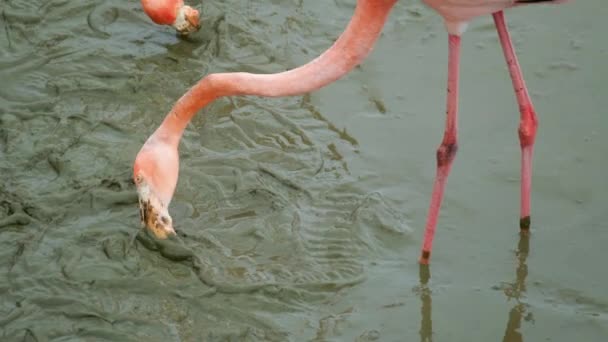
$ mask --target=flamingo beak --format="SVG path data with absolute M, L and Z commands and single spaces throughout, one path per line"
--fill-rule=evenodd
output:
M 141 175 L 136 177 L 135 181 L 139 198 L 139 205 L 140 217 L 142 225 L 152 232 L 156 238 L 163 239 L 176 234 L 172 224 L 172 219 L 168 212 L 167 204 L 166 206 L 154 192 L 144 178 Z
M 199 17 L 199 12 L 195 9 L 189 6 L 185 6 L 184 10 L 185 14 L 185 18 L 190 24 L 193 28 L 198 29 L 200 28 Z
M 181 34 L 186 35 L 193 32 L 197 31 L 200 27 L 199 18 L 199 12 L 195 9 L 189 6 L 184 6 L 180 8 L 176 19 L 173 25 L 177 31 Z

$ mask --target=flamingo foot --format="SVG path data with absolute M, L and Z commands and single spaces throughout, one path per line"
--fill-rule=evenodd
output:
M 520 219 L 520 232 L 523 234 L 528 234 L 530 230 L 530 226 L 531 222 L 530 216 L 526 216 Z
M 430 256 L 431 252 L 429 251 L 422 251 L 421 256 L 419 259 L 419 263 L 422 267 L 423 266 L 429 265 L 430 261 Z

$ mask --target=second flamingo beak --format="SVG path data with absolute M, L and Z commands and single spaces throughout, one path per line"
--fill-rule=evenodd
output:
M 184 6 L 180 8 L 176 19 L 173 25 L 176 30 L 181 34 L 187 35 L 188 34 L 198 30 L 200 28 L 199 17 L 199 12 L 195 9 L 189 6 Z
M 137 190 L 139 197 L 139 204 L 140 216 L 142 225 L 149 229 L 158 239 L 165 239 L 172 235 L 176 234 L 172 224 L 172 220 L 169 214 L 167 205 L 158 198 L 143 177 L 137 177 L 136 182 Z

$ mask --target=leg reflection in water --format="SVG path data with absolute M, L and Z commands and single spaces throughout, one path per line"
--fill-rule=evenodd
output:
M 529 252 L 529 234 L 521 233 L 516 254 L 517 261 L 516 274 L 516 280 L 512 283 L 508 283 L 503 286 L 503 291 L 509 300 L 516 300 L 510 311 L 505 332 L 502 342 L 524 342 L 523 336 L 520 330 L 522 322 L 522 319 L 526 321 L 532 321 L 533 317 L 532 313 L 527 311 L 529 305 L 522 301 L 527 290 L 526 279 L 528 274 L 527 259 Z M 429 281 L 431 277 L 429 265 L 420 264 L 419 269 L 419 285 L 415 288 L 415 292 L 420 296 L 421 302 L 421 320 L 419 333 L 421 342 L 433 342 L 432 311 L 432 292 L 429 286 Z
M 526 288 L 526 278 L 528 274 L 528 268 L 526 263 L 529 252 L 529 234 L 521 233 L 518 248 L 516 252 L 517 261 L 516 276 L 516 282 L 509 284 L 504 289 L 505 294 L 509 300 L 514 299 L 516 302 L 510 311 L 503 342 L 520 342 L 524 341 L 522 333 L 520 330 L 522 318 L 527 321 L 532 319 L 532 313 L 526 313 L 528 305 L 520 300 L 525 296 Z
M 420 340 L 422 342 L 432 342 L 432 305 L 431 290 L 428 285 L 430 278 L 430 269 L 429 265 L 421 264 L 419 266 L 419 274 L 420 284 L 417 289 L 421 300 L 421 311 Z

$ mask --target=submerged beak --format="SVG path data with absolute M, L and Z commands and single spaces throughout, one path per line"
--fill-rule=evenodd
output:
M 177 17 L 173 25 L 176 30 L 181 34 L 186 35 L 193 32 L 197 31 L 200 27 L 199 18 L 199 12 L 195 9 L 189 6 L 184 6 L 179 9 Z
M 158 239 L 166 239 L 168 236 L 176 234 L 172 224 L 172 220 L 169 214 L 167 205 L 161 201 L 147 183 L 143 177 L 138 176 L 136 180 L 137 191 L 139 196 L 139 204 L 140 216 L 142 225 L 149 229 Z

